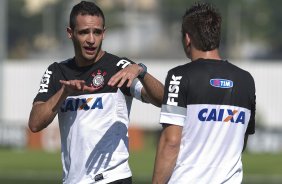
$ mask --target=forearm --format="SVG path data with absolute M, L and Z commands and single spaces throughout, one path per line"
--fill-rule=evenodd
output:
M 175 166 L 179 151 L 179 145 L 177 144 L 171 144 L 167 142 L 166 142 L 164 138 L 161 138 L 160 141 L 157 152 L 153 177 L 153 184 L 163 184 L 167 183 L 172 173 Z
M 68 96 L 64 93 L 63 88 L 60 90 L 46 102 L 38 102 L 34 103 L 34 104 L 31 111 L 28 124 L 30 129 L 32 132 L 36 132 L 40 131 L 48 126 L 53 120 L 57 114 L 58 109 L 66 98 Z
M 151 75 L 148 73 L 147 73 L 144 78 L 140 80 L 144 88 L 142 91 L 142 96 L 146 101 L 151 103 L 158 107 L 161 107 L 162 102 L 164 93 L 164 88 L 163 84 Z

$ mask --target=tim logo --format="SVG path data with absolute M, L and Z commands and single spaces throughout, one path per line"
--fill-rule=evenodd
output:
M 214 122 L 218 121 L 219 122 L 223 122 L 238 123 L 245 124 L 245 113 L 244 111 L 240 111 L 228 109 L 211 109 L 205 108 L 201 110 L 200 110 L 198 114 L 198 119 L 203 122 Z
M 131 65 L 131 62 L 127 60 L 123 59 L 119 61 L 116 66 L 123 68 L 122 69 L 128 66 L 129 65 Z
M 99 98 L 70 98 L 66 99 L 61 107 L 61 112 L 76 111 L 82 110 L 87 111 L 91 109 L 103 109 L 103 106 L 102 97 L 97 97 Z
M 168 96 L 167 103 L 168 105 L 172 105 L 176 106 L 179 104 L 177 103 L 179 102 L 175 101 L 178 97 L 179 89 L 180 79 L 181 81 L 182 76 L 176 76 L 172 75 L 172 76 L 168 90 L 169 91 Z
M 48 87 L 50 80 L 50 76 L 51 78 L 52 71 L 50 71 L 47 69 L 44 74 L 41 81 L 40 86 L 39 93 L 49 92 L 48 91 Z
M 232 88 L 233 86 L 233 81 L 225 79 L 210 79 L 210 85 L 214 87 L 223 88 Z

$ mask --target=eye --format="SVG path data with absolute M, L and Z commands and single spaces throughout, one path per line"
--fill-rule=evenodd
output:
M 83 30 L 78 31 L 78 34 L 83 35 L 84 34 L 88 34 L 89 32 L 89 30 L 87 29 Z
M 93 30 L 93 34 L 94 34 L 98 36 L 100 36 L 103 32 L 103 30 L 101 29 L 95 29 Z

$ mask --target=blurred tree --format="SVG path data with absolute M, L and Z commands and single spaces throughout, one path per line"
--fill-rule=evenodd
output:
M 196 1 L 174 0 L 159 0 L 160 2 L 160 7 L 159 11 L 161 19 L 162 19 L 163 25 L 166 29 L 168 35 L 174 35 L 174 38 L 168 37 L 168 39 L 173 39 L 176 37 L 175 36 L 180 38 L 182 17 L 187 8 L 188 8 Z M 227 7 L 230 0 L 210 0 L 207 2 L 209 2 L 215 5 L 219 10 L 223 18 L 222 33 L 222 38 L 221 45 L 220 49 L 222 50 L 222 53 L 225 57 L 227 50 L 227 34 L 226 36 L 227 30 L 227 24 L 226 26 L 227 20 L 226 21 L 227 13 Z M 171 40 L 171 42 L 175 41 L 175 40 Z
M 27 57 L 28 50 L 32 47 L 32 39 L 35 33 L 39 32 L 42 28 L 39 26 L 33 26 L 36 25 L 41 25 L 40 20 L 41 22 L 41 18 L 38 16 L 29 16 L 25 13 L 23 9 L 24 5 L 24 1 L 14 0 L 10 0 L 8 1 L 7 2 L 8 9 L 7 16 L 8 20 L 7 21 L 8 27 L 7 31 L 8 41 L 7 40 L 8 46 L 7 45 L 8 52 L 7 57 L 10 58 L 23 58 Z
M 8 42 L 7 51 L 8 49 L 7 57 L 11 59 L 23 59 L 31 57 L 38 57 L 35 55 L 41 55 L 48 54 L 47 52 L 51 50 L 56 50 L 60 46 L 69 44 L 66 33 L 66 28 L 69 22 L 69 15 L 72 5 L 76 2 L 67 0 L 48 0 L 40 1 L 39 5 L 37 0 L 7 0 L 7 22 L 8 26 L 7 33 L 7 44 Z M 111 25 L 111 28 L 115 27 L 122 26 L 120 20 L 123 20 L 116 13 L 124 11 L 124 6 L 118 5 L 112 8 L 105 8 L 105 14 L 107 13 L 106 21 L 107 25 Z
M 279 33 L 282 28 L 282 16 L 280 13 L 282 4 L 282 0 L 274 0 L 270 1 L 266 0 L 204 0 L 207 2 L 214 4 L 219 10 L 223 18 L 222 31 L 222 37 L 221 50 L 223 50 L 223 54 L 229 57 L 236 58 L 241 58 L 245 57 L 259 59 L 257 58 L 278 59 L 282 59 L 282 34 Z M 196 1 L 174 0 L 159 0 L 161 8 L 159 11 L 164 26 L 167 30 L 169 35 L 176 31 L 180 32 L 180 26 L 177 31 L 176 28 L 170 29 L 174 23 L 180 24 L 184 10 Z
M 249 38 L 251 40 L 255 43 L 258 41 L 262 41 L 264 45 L 263 50 L 261 50 L 261 54 L 254 57 L 259 58 L 282 59 L 282 36 L 281 32 L 282 26 L 282 17 L 281 12 L 282 0 L 274 0 L 270 1 L 266 0 L 246 0 L 242 2 L 243 6 L 242 6 L 244 11 L 242 13 L 242 17 L 245 31 L 246 31 Z
M 60 34 L 59 30 L 61 21 L 60 17 L 62 17 L 62 10 L 64 6 L 64 1 L 51 1 L 43 7 L 39 6 L 37 11 L 26 5 L 28 1 L 22 0 L 8 0 L 7 3 L 7 18 L 8 30 L 7 28 L 8 44 L 8 58 L 17 59 L 21 59 L 28 58 L 30 53 L 33 51 L 39 51 L 49 49 L 56 44 L 58 39 L 60 38 Z
M 274 0 L 270 1 L 264 0 L 204 0 L 216 5 L 223 17 L 221 49 L 224 57 L 241 58 L 257 58 L 282 59 L 282 34 L 279 33 L 282 28 L 282 15 L 280 14 L 281 0 Z M 31 2 L 31 0 L 7 0 L 7 19 L 8 27 L 7 32 L 8 36 L 7 40 L 8 58 L 28 58 L 31 51 L 40 51 L 44 52 L 49 49 L 54 49 L 59 45 L 68 44 L 65 29 L 68 24 L 69 12 L 75 0 L 47 0 L 53 3 L 46 4 L 42 10 L 31 14 L 26 7 L 27 1 Z M 174 38 L 180 38 L 180 33 L 181 29 L 180 25 L 183 13 L 195 1 L 179 0 L 158 0 L 158 5 L 156 11 L 159 15 L 163 28 L 164 38 L 161 46 L 170 45 L 164 48 L 160 55 L 165 54 L 170 57 L 176 57 L 183 56 L 183 52 L 180 48 L 181 43 Z M 106 1 L 102 0 L 97 0 L 97 3 L 101 5 L 106 15 L 106 26 L 111 30 L 115 28 L 124 26 L 126 20 L 122 12 L 126 10 L 131 10 L 130 3 L 127 5 L 129 1 L 118 1 L 114 3 L 110 0 Z M 138 8 L 133 11 L 141 11 Z M 174 49 L 168 49 L 169 47 Z

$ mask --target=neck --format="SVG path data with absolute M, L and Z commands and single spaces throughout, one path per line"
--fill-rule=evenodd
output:
M 89 60 L 85 58 L 76 57 L 75 55 L 75 61 L 77 65 L 78 66 L 80 67 L 89 66 L 97 62 L 105 53 L 106 52 L 101 50 L 93 59 Z
M 216 49 L 209 51 L 202 51 L 194 49 L 193 51 L 192 49 L 191 56 L 191 60 L 194 61 L 201 58 L 206 59 L 222 60 L 221 59 L 221 57 L 220 57 L 218 49 Z

